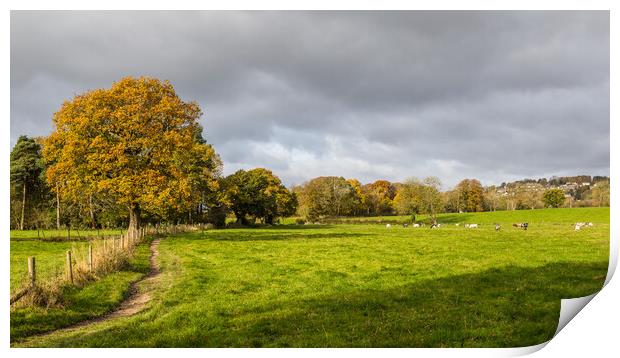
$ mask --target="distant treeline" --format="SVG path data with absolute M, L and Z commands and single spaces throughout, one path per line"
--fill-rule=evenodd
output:
M 350 216 L 408 215 L 427 214 L 434 215 L 441 212 L 470 212 L 545 208 L 552 207 L 609 206 L 609 178 L 602 176 L 593 177 L 583 175 L 571 177 L 554 177 L 550 179 L 526 179 L 497 186 L 484 186 L 476 179 L 464 179 L 455 188 L 445 191 L 440 191 L 441 184 L 438 178 L 430 177 L 423 179 L 411 178 L 403 183 L 380 180 L 362 185 L 357 179 L 346 179 L 342 177 L 318 177 L 292 189 L 299 199 L 298 215 L 314 221 L 324 217 Z

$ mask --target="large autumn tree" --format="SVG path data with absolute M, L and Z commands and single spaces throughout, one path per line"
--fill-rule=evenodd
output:
M 181 101 L 170 82 L 147 77 L 135 78 L 127 77 L 113 84 L 111 88 L 93 90 L 66 101 L 53 117 L 54 131 L 44 142 L 43 156 L 49 167 L 46 173 L 48 184 L 65 199 L 81 202 L 86 202 L 95 198 L 105 198 L 125 208 L 129 216 L 129 236 L 135 236 L 140 226 L 140 215 L 142 211 L 163 215 L 171 210 L 185 213 L 195 205 L 195 199 L 191 197 L 209 182 L 214 174 L 214 168 L 222 164 L 212 147 L 200 140 L 198 118 L 202 115 L 197 103 Z

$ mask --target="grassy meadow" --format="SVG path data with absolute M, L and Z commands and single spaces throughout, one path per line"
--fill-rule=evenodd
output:
M 27 258 L 31 255 L 35 257 L 37 280 L 43 282 L 48 281 L 58 276 L 62 275 L 65 271 L 65 265 L 66 251 L 71 249 L 73 253 L 87 254 L 88 242 L 49 242 L 34 240 L 11 240 L 10 245 L 10 287 L 12 292 L 21 287 L 28 278 Z
M 89 238 L 96 238 L 100 236 L 107 236 L 120 235 L 125 232 L 120 229 L 103 229 L 99 230 L 91 229 L 85 229 L 79 230 L 73 229 L 69 230 L 63 229 L 43 229 L 39 230 L 10 230 L 10 236 L 11 240 L 30 240 L 34 239 L 46 241 L 60 241 L 81 240 Z
M 70 332 L 61 332 L 28 340 L 20 340 L 27 334 L 13 335 L 14 330 L 19 332 L 23 321 L 11 315 L 11 331 L 16 346 L 93 347 L 512 347 L 538 344 L 551 338 L 557 327 L 561 299 L 588 295 L 601 289 L 607 272 L 609 249 L 609 208 L 586 208 L 441 215 L 439 220 L 443 225 L 441 229 L 385 227 L 385 219 L 368 219 L 368 224 L 287 225 L 246 229 L 213 230 L 176 235 L 163 239 L 159 247 L 162 275 L 146 310 L 134 316 L 100 323 Z M 572 224 L 577 221 L 592 221 L 595 227 L 574 231 Z M 530 222 L 528 231 L 510 227 L 511 222 Z M 455 223 L 479 223 L 479 229 L 467 229 Z M 493 224 L 502 223 L 502 230 L 496 233 Z

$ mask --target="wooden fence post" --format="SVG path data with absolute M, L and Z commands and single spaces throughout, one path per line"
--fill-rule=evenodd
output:
M 35 257 L 28 257 L 28 272 L 30 283 L 30 285 L 34 286 L 35 284 L 36 278 L 36 274 Z
M 71 251 L 69 250 L 67 250 L 66 254 L 67 274 L 67 278 L 70 283 L 73 284 L 73 267 Z
M 93 250 L 92 243 L 90 243 L 88 249 L 88 260 L 89 272 L 93 273 Z

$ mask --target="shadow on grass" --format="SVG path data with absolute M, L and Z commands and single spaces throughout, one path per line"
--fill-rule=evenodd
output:
M 302 225 L 294 224 L 279 224 L 281 225 L 266 226 L 262 226 L 258 227 L 259 229 L 272 230 L 298 230 L 321 229 L 333 229 L 335 225 L 321 224 L 306 224 Z
M 454 214 L 448 214 L 438 217 L 438 222 L 442 223 L 443 224 L 450 224 L 461 223 L 465 222 L 472 221 L 474 217 L 475 216 L 469 213 L 456 213 Z
M 214 336 L 207 334 L 202 342 L 196 336 L 190 345 L 239 346 L 260 347 L 264 346 L 355 347 L 517 347 L 539 344 L 552 338 L 557 327 L 561 299 L 585 296 L 601 290 L 607 268 L 607 262 L 589 264 L 568 263 L 552 264 L 537 268 L 524 268 L 513 266 L 481 272 L 427 281 L 386 290 L 369 290 L 345 292 L 330 296 L 307 300 L 278 302 L 243 314 L 252 315 L 260 312 L 261 318 L 244 327 L 230 327 L 235 333 L 229 336 Z M 290 311 L 292 307 L 295 313 L 282 315 L 281 311 Z
M 220 231 L 215 234 L 214 233 L 203 239 L 218 241 L 281 241 L 304 240 L 326 239 L 330 239 L 353 238 L 372 235 L 371 234 L 359 233 L 340 233 L 342 232 L 334 233 L 290 233 L 290 232 L 279 234 L 266 232 L 254 231 L 250 233 L 228 232 L 224 231 Z
M 129 322 L 38 344 L 42 345 L 67 346 L 202 347 L 517 347 L 538 344 L 551 339 L 557 327 L 561 299 L 588 295 L 602 288 L 608 262 L 592 263 L 555 263 L 536 268 L 525 268 L 513 266 L 431 280 L 385 289 L 332 289 L 338 293 L 320 294 L 308 299 L 286 295 L 263 304 L 239 301 L 233 293 L 227 298 L 217 300 L 225 303 L 204 306 L 199 303 L 202 298 L 185 291 L 185 302 L 177 305 L 161 305 L 156 309 Z

